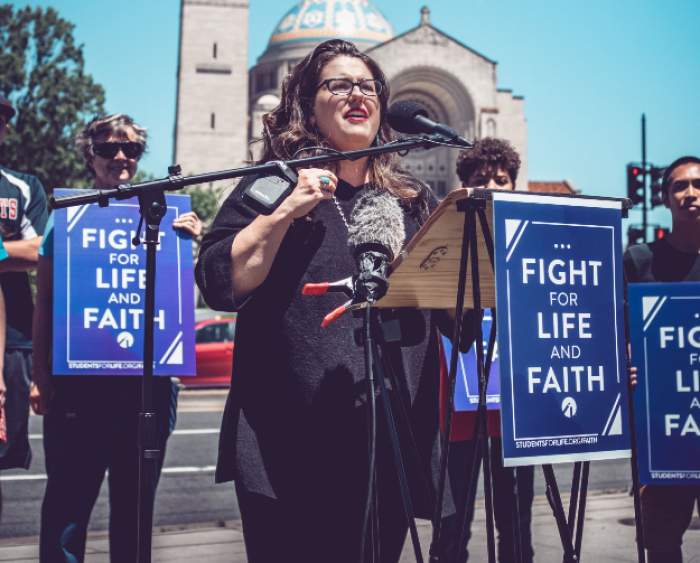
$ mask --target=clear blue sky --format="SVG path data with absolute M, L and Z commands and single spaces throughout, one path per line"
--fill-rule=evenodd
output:
M 698 36 L 700 1 L 692 0 L 423 0 L 375 0 L 375 4 L 392 23 L 398 34 L 418 25 L 421 5 L 429 5 L 433 25 L 498 63 L 498 85 L 525 97 L 525 112 L 528 123 L 528 159 L 530 180 L 559 180 L 570 177 L 585 195 L 625 196 L 625 163 L 641 159 L 640 116 L 647 113 L 647 159 L 662 166 L 685 154 L 700 155 L 700 43 Z M 29 4 L 55 7 L 61 16 L 76 24 L 75 37 L 85 46 L 86 70 L 106 88 L 108 112 L 126 112 L 151 129 L 150 152 L 140 166 L 161 178 L 171 163 L 175 105 L 180 0 L 120 0 L 117 4 L 91 0 L 39 0 Z M 296 0 L 251 0 L 249 61 L 251 66 L 264 50 L 274 27 Z M 658 222 L 669 224 L 667 212 L 657 212 L 651 217 Z M 632 220 L 639 220 L 641 213 L 633 211 Z

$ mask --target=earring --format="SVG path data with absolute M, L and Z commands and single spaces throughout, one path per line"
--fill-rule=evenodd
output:
M 316 125 L 314 125 L 314 133 L 316 137 L 320 138 L 320 133 Z

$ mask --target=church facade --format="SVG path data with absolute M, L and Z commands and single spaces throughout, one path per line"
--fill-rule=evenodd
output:
M 190 174 L 238 167 L 249 155 L 249 142 L 260 138 L 262 131 L 261 117 L 279 103 L 281 83 L 290 69 L 314 47 L 327 39 L 340 37 L 352 41 L 381 65 L 388 78 L 391 89 L 391 101 L 410 100 L 423 106 L 434 121 L 447 124 L 468 139 L 499 137 L 508 139 L 520 153 L 522 162 L 518 187 L 527 189 L 527 127 L 524 115 L 524 98 L 497 86 L 497 63 L 434 27 L 427 7 L 422 8 L 416 27 L 398 35 L 379 9 L 366 0 L 303 0 L 291 8 L 274 28 L 266 50 L 251 69 L 247 68 L 248 45 L 248 2 L 235 0 L 181 0 L 180 56 L 178 70 L 178 97 L 175 136 L 175 162 L 182 165 L 183 173 Z M 410 152 L 403 160 L 413 174 L 429 183 L 440 197 L 460 186 L 455 171 L 456 149 L 440 148 Z

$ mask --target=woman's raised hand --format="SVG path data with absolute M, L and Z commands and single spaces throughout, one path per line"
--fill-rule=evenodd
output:
M 324 200 L 331 199 L 335 191 L 338 180 L 335 174 L 327 170 L 311 168 L 313 169 L 303 169 L 298 172 L 298 182 L 292 193 L 284 201 L 277 210 L 294 219 L 304 216 L 312 210 L 320 201 Z

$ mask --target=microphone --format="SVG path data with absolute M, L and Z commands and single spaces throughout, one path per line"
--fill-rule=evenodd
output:
M 462 137 L 453 129 L 443 124 L 435 122 L 429 119 L 427 111 L 416 103 L 404 100 L 396 102 L 390 106 L 387 112 L 387 121 L 391 128 L 396 131 L 401 133 L 412 134 L 424 133 L 437 135 L 448 142 L 460 145 L 466 148 L 473 148 L 473 143 Z
M 387 276 L 390 270 L 390 263 L 401 251 L 405 237 L 403 212 L 396 198 L 385 192 L 375 189 L 361 195 L 350 215 L 348 229 L 349 233 L 348 244 L 353 253 L 358 265 L 359 275 L 332 283 L 306 284 L 301 292 L 305 295 L 318 295 L 333 292 L 342 292 L 349 296 L 350 300 L 326 315 L 321 325 L 324 328 L 339 318 L 347 311 L 367 302 L 375 302 L 385 295 L 388 288 Z M 397 337 L 392 334 L 403 334 L 399 326 L 389 329 L 393 340 L 402 340 L 401 336 Z M 418 335 L 408 337 L 408 342 L 414 342 Z
M 385 295 L 388 288 L 387 276 L 390 272 L 390 263 L 401 251 L 405 236 L 403 213 L 397 199 L 388 193 L 375 189 L 361 196 L 350 214 L 348 244 L 357 262 L 359 274 L 355 280 L 354 302 L 365 301 L 375 302 Z

